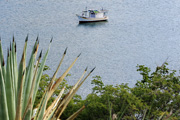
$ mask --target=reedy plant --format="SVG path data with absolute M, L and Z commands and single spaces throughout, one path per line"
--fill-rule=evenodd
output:
M 42 50 L 39 56 L 36 61 L 36 58 L 39 46 L 38 36 L 32 50 L 30 58 L 28 63 L 26 66 L 27 49 L 28 35 L 26 38 L 21 60 L 18 67 L 17 62 L 17 57 L 16 44 L 14 38 L 12 43 L 10 43 L 10 47 L 7 53 L 7 60 L 5 65 L 4 57 L 2 49 L 1 38 L 0 41 L 0 119 L 7 120 L 32 120 L 30 119 L 39 120 L 56 120 L 60 118 L 63 112 L 72 98 L 83 83 L 92 72 L 96 68 L 93 68 L 84 78 L 84 76 L 87 71 L 87 67 L 84 71 L 82 75 L 78 81 L 66 95 L 62 99 L 62 95 L 64 92 L 65 88 L 63 88 L 57 97 L 51 105 L 47 109 L 47 102 L 64 78 L 66 76 L 79 57 L 80 53 L 64 73 L 56 80 L 56 76 L 66 54 L 67 48 L 66 48 L 58 66 L 53 76 L 52 77 L 50 82 L 42 98 L 36 113 L 34 117 L 32 114 L 33 110 L 33 105 L 35 100 L 43 70 L 48 54 L 52 40 L 52 38 L 50 42 L 49 47 L 46 52 L 42 60 L 41 62 L 42 55 Z M 69 120 L 74 119 L 84 107 L 84 106 L 74 114 L 67 119 Z

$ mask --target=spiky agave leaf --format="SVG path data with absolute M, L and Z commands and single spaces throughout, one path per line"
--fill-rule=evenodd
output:
M 13 35 L 13 41 L 11 46 L 12 46 L 11 54 L 11 58 L 12 64 L 11 63 L 13 74 L 12 73 L 13 77 L 12 75 L 14 82 L 15 96 L 16 101 L 17 100 L 16 96 L 17 98 L 17 93 L 18 89 L 17 91 L 18 83 L 18 78 L 17 65 L 16 52 L 16 48 L 14 47 L 16 47 L 15 43 L 15 39 Z
M 56 109 L 58 109 L 64 104 L 65 104 L 65 101 L 66 103 L 68 98 L 77 87 L 79 83 L 82 79 L 87 71 L 87 67 L 81 77 L 77 82 L 72 88 L 65 96 L 61 102 L 61 104 L 60 102 L 58 107 L 60 107 L 58 108 Z M 57 110 L 56 110 L 56 111 L 57 111 Z
M 74 120 L 80 113 L 82 111 L 85 109 L 85 105 L 83 105 L 78 111 L 73 114 L 68 118 L 65 120 Z
M 62 57 L 56 70 L 48 86 L 48 90 L 49 89 L 47 96 L 48 94 L 47 102 L 51 96 L 50 94 L 51 92 L 50 91 L 52 87 L 52 85 L 53 85 L 56 78 L 57 73 L 62 63 L 67 51 L 67 48 L 66 48 Z M 46 118 L 46 115 L 43 116 Z M 50 114 L 48 113 L 46 112 L 46 114 Z M 61 94 L 61 93 L 60 92 L 60 94 Z M 47 104 L 47 103 L 46 102 L 46 104 Z
M 66 48 L 62 57 L 56 70 L 52 78 L 51 82 L 53 83 L 55 81 L 57 73 L 63 61 L 67 51 L 67 48 Z M 52 87 L 52 86 L 51 85 L 51 87 Z
M 39 63 L 42 55 L 42 50 L 41 52 L 38 59 L 36 63 L 36 65 L 33 78 L 32 84 L 29 97 L 28 102 L 28 103 L 25 110 L 26 112 L 24 114 L 24 118 L 31 118 L 31 116 L 30 116 L 32 112 L 33 107 L 32 109 L 33 105 L 32 100 L 33 96 L 34 88 L 37 74 L 38 66 Z
M 26 60 L 25 62 L 26 56 L 27 47 L 28 35 L 26 38 L 24 47 L 22 55 L 21 60 L 19 64 L 18 73 L 18 91 L 17 91 L 19 94 L 20 85 L 21 87 L 21 82 L 23 74 L 23 72 L 25 77 L 26 74 L 24 72 L 26 68 Z M 24 81 L 23 84 L 24 86 Z
M 5 120 L 31 120 L 32 115 L 32 111 L 34 102 L 39 85 L 39 81 L 40 81 L 47 57 L 50 47 L 52 40 L 52 38 L 49 47 L 44 56 L 42 61 L 41 62 L 40 67 L 38 67 L 42 55 L 42 51 L 39 57 L 37 61 L 36 62 L 36 57 L 39 45 L 39 43 L 38 36 L 34 45 L 30 59 L 26 68 L 26 55 L 28 36 L 26 38 L 22 56 L 18 69 L 17 64 L 16 45 L 15 40 L 13 35 L 13 40 L 12 45 L 10 42 L 10 49 L 8 49 L 8 52 L 6 66 L 3 57 L 0 58 L 0 101 L 1 99 L 0 106 L 0 118 L 3 118 Z M 58 97 L 57 98 L 47 110 L 46 111 L 46 106 L 49 99 L 53 93 L 57 88 L 64 78 L 66 76 L 77 60 L 79 58 L 80 54 L 77 57 L 68 68 L 62 75 L 62 76 L 58 78 L 56 82 L 54 82 L 58 71 L 66 54 L 67 48 L 66 48 L 63 55 L 62 59 L 61 59 L 56 71 L 55 72 L 43 96 L 38 109 L 37 110 L 36 117 L 35 115 L 34 120 L 44 119 L 53 120 L 52 116 L 58 116 L 57 119 L 58 119 L 66 107 L 69 102 L 82 84 L 85 80 L 90 74 L 87 75 L 83 81 L 81 81 L 87 69 L 86 69 L 81 77 L 71 90 L 65 97 L 64 99 L 61 99 L 61 97 L 64 92 L 65 88 L 62 89 Z M 2 47 L 0 42 L 0 56 L 3 56 Z
M 80 55 L 80 53 L 68 68 L 61 76 L 61 77 L 58 78 L 58 79 L 53 85 L 49 93 L 49 94 L 48 98 L 52 97 L 51 96 L 58 87 L 59 85 L 63 80 L 73 66 L 79 57 Z
M 63 92 L 64 94 L 65 87 L 63 87 L 58 96 L 48 108 L 45 113 L 43 119 L 45 120 L 49 120 L 51 118 L 55 111 L 57 107 L 59 102 L 60 102 Z
M 31 114 L 32 108 L 31 110 L 32 106 L 32 100 L 31 98 L 28 102 L 28 107 L 26 108 L 22 119 L 25 120 L 31 120 Z
M 43 118 L 47 118 L 45 119 L 49 120 L 52 116 L 54 113 L 54 119 L 56 119 L 55 116 L 54 112 L 56 112 L 56 114 L 59 109 L 59 107 L 60 109 L 63 104 L 65 100 L 67 103 L 66 99 L 70 94 L 71 96 L 71 94 L 77 87 L 79 83 L 82 79 L 84 75 L 87 71 L 87 67 L 81 77 L 73 87 L 66 95 L 63 100 L 57 102 L 56 105 L 57 106 L 52 107 L 54 106 L 51 106 L 46 110 L 51 109 L 51 111 L 49 116 L 48 117 L 48 113 L 50 110 L 48 111 L 47 112 L 45 117 Z
M 34 119 L 35 120 L 42 120 L 46 107 L 47 103 L 48 93 L 49 89 L 48 89 L 43 96 L 42 100 L 41 100 L 39 108 L 38 107 L 36 115 Z
M 17 105 L 16 112 L 16 119 L 14 120 L 21 120 L 21 116 L 22 102 L 22 97 L 23 85 L 25 73 L 25 72 L 24 70 L 22 77 L 21 83 L 18 95 Z
M 32 84 L 32 80 L 34 75 L 33 72 L 34 74 L 34 68 L 35 56 L 36 48 L 33 53 L 32 58 L 30 58 L 30 61 L 28 66 L 27 69 L 25 80 L 24 84 L 23 99 L 24 100 L 23 103 L 24 101 L 23 105 L 23 109 L 21 110 L 25 111 L 25 109 L 28 103 L 28 99 L 29 97 Z
M 66 48 L 62 57 L 56 70 L 50 82 L 49 86 L 48 86 L 51 91 L 50 92 L 48 96 L 48 100 L 51 96 L 51 92 L 53 90 L 51 90 L 53 85 L 56 78 L 57 73 L 63 61 L 67 51 L 67 48 Z
M 0 39 L 0 64 L 2 68 L 3 76 L 4 80 L 6 80 L 6 79 L 5 76 L 6 78 L 6 74 L 5 63 L 3 53 L 1 41 L 1 37 Z
M 93 68 L 84 79 L 80 82 L 76 88 L 72 88 L 75 89 L 71 92 L 73 93 L 68 93 L 62 101 L 61 103 L 56 110 L 55 115 L 54 113 L 53 118 L 57 118 L 55 119 L 59 118 L 60 118 L 60 117 L 66 108 L 70 101 L 81 86 L 88 77 L 94 70 L 96 68 Z
M 4 80 L 2 73 L 1 64 L 0 67 L 0 117 L 4 119 L 5 120 L 9 120 L 8 108 L 7 105 L 6 90 Z
M 0 61 L 2 62 L 4 57 L 3 54 L 2 45 L 1 40 L 1 36 L 0 38 Z
M 33 96 L 34 90 L 36 82 L 37 75 L 38 67 L 39 64 L 42 56 L 42 51 L 41 51 L 38 59 L 36 63 L 34 74 L 34 75 L 31 88 L 29 99 L 31 98 L 32 100 Z
M 34 105 L 35 98 L 38 90 L 39 84 L 42 74 L 45 64 L 47 58 L 50 48 L 51 43 L 50 41 L 49 47 L 44 56 L 38 71 L 37 76 L 35 83 L 36 83 L 34 88 L 33 99 L 32 100 L 34 101 L 32 101 Z M 52 41 L 52 40 L 51 39 L 51 41 Z
M 6 80 L 5 84 L 6 88 L 6 96 L 8 96 L 7 102 L 8 110 L 8 114 L 12 116 L 9 116 L 10 120 L 13 120 L 15 117 L 16 105 L 15 105 L 16 103 L 15 98 L 14 83 L 13 78 L 12 80 L 12 75 L 11 71 L 12 73 L 11 65 L 10 52 L 8 48 L 7 62 L 6 69 L 7 73 L 6 71 Z
M 3 59 L 2 64 L 1 68 L 2 66 L 2 70 L 4 81 L 5 83 L 6 81 L 5 82 L 6 78 L 6 68 L 4 58 Z
M 42 99 L 40 105 L 43 107 L 39 108 L 38 107 L 38 111 L 35 117 L 35 120 L 38 119 L 42 119 L 42 115 L 43 115 L 45 111 L 45 107 L 43 106 L 46 106 L 48 100 L 53 93 L 57 88 L 58 86 L 62 81 L 69 71 L 73 66 L 79 57 L 80 55 L 77 56 L 77 57 L 69 67 L 62 75 L 54 84 L 52 81 L 50 82 L 46 91 L 43 97 L 45 99 Z M 61 64 L 61 61 L 60 62 Z

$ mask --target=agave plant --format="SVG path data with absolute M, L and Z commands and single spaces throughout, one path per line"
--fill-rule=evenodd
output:
M 39 44 L 38 36 L 32 50 L 32 52 L 28 64 L 26 65 L 28 35 L 25 40 L 25 43 L 21 59 L 18 67 L 17 63 L 17 59 L 16 44 L 14 38 L 12 43 L 10 43 L 10 47 L 7 52 L 7 60 L 5 64 L 2 47 L 0 38 L 0 119 L 7 120 L 32 120 L 30 119 L 39 120 L 55 120 L 60 119 L 63 112 L 72 98 L 83 83 L 92 72 L 96 68 L 93 68 L 84 78 L 84 76 L 87 71 L 87 67 L 84 71 L 81 77 L 68 93 L 62 98 L 65 88 L 63 88 L 57 97 L 47 109 L 47 102 L 64 78 L 66 76 L 79 57 L 80 53 L 64 73 L 60 77 L 56 79 L 56 76 L 66 54 L 67 48 L 66 48 L 58 66 L 49 83 L 36 111 L 35 115 L 33 115 L 33 106 L 36 96 L 38 90 L 39 84 L 43 71 L 52 40 L 52 38 L 50 42 L 49 47 L 46 52 L 42 60 L 41 61 L 42 55 L 42 50 L 39 56 L 40 57 L 36 58 L 38 50 Z M 85 107 L 84 105 L 82 108 L 68 118 L 68 120 L 73 120 Z

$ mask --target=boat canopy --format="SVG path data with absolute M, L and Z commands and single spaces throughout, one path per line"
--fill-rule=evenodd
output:
M 98 10 L 89 9 L 88 11 L 92 14 L 103 13 L 105 13 L 109 11 L 104 9 Z
M 97 13 L 99 13 L 99 11 L 97 10 L 92 11 L 96 14 Z
M 88 10 L 91 14 L 96 14 L 100 12 L 97 10 Z

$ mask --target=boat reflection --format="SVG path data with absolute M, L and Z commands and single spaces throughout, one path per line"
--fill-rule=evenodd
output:
M 100 22 L 94 22 L 84 23 L 80 23 L 76 26 L 78 27 L 82 27 L 86 26 L 90 27 L 101 26 L 105 25 L 107 22 L 108 21 L 102 21 Z

